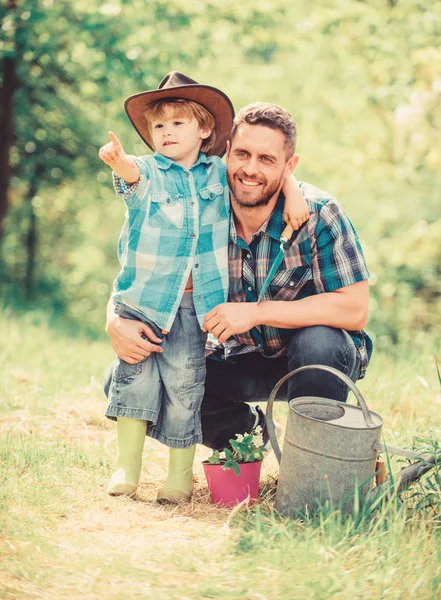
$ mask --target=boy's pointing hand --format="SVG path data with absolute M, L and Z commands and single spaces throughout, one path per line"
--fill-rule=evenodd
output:
M 99 153 L 99 158 L 106 164 L 111 167 L 116 174 L 130 184 L 137 182 L 139 178 L 139 171 L 138 167 L 133 159 L 127 156 L 119 139 L 114 133 L 110 131 L 109 136 L 111 141 L 100 148 Z
M 99 152 L 99 156 L 104 162 L 112 167 L 115 162 L 127 159 L 125 152 L 121 143 L 117 137 L 113 132 L 109 132 L 109 136 L 111 141 L 100 148 Z

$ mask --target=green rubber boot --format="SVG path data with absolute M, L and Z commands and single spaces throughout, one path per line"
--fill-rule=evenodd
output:
M 109 482 L 107 491 L 111 496 L 126 495 L 131 496 L 135 494 L 141 470 L 142 462 L 142 454 L 146 436 L 147 422 L 144 420 L 117 417 L 117 443 L 118 447 L 117 464 L 117 470 L 113 473 Z
M 183 449 L 170 448 L 169 469 L 165 484 L 158 490 L 157 501 L 160 503 L 172 503 L 189 502 L 191 498 L 193 490 L 193 477 L 192 468 L 196 446 L 194 445 L 190 447 Z

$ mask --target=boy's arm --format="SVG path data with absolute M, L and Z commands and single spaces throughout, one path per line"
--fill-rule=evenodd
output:
M 294 175 L 291 175 L 286 178 L 282 188 L 282 191 L 285 197 L 284 218 L 286 223 L 290 223 L 295 231 L 298 229 L 309 219 L 309 209 L 302 192 Z
M 104 163 L 111 167 L 116 174 L 128 184 L 134 184 L 139 180 L 140 172 L 138 167 L 133 159 L 126 155 L 121 143 L 117 137 L 113 132 L 109 132 L 110 142 L 99 149 L 99 156 Z

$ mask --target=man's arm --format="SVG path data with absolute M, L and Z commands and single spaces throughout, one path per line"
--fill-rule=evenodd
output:
M 293 329 L 310 326 L 321 325 L 349 330 L 358 330 L 363 328 L 367 323 L 369 291 L 367 279 L 331 292 L 327 292 L 292 301 L 270 301 L 258 303 L 228 303 L 220 304 L 207 314 L 204 321 L 204 330 L 210 332 L 218 339 L 219 343 L 223 343 L 232 335 L 242 333 L 251 329 L 257 325 L 265 325 L 280 328 Z
M 107 316 L 106 331 L 111 340 L 112 346 L 116 353 L 121 359 L 130 364 L 134 364 L 139 362 L 148 357 L 153 352 L 162 352 L 161 341 L 148 326 L 140 321 L 122 318 L 114 312 L 113 302 L 110 298 L 107 307 Z M 144 339 L 141 335 L 145 335 L 148 339 Z
M 292 302 L 283 302 L 271 301 L 263 303 L 260 309 L 259 324 L 282 328 L 297 328 L 318 325 L 322 325 L 349 330 L 361 330 L 367 324 L 369 294 L 368 281 L 364 280 L 339 289 L 333 292 L 322 293 Z

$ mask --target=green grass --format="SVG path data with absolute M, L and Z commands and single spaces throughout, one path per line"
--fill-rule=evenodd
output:
M 114 463 L 115 427 L 103 417 L 105 402 L 101 389 L 101 379 L 113 353 L 106 341 L 92 341 L 66 331 L 60 324 L 52 325 L 40 312 L 16 317 L 9 313 L 0 319 L 2 376 L 0 403 L 0 598 L 9 600 L 22 598 L 97 599 L 165 598 L 169 600 L 226 599 L 256 600 L 301 599 L 441 599 L 441 480 L 438 467 L 407 493 L 379 504 L 376 510 L 365 508 L 354 518 L 346 518 L 326 507 L 306 519 L 283 519 L 273 514 L 274 481 L 278 469 L 273 455 L 264 461 L 262 499 L 256 507 L 233 512 L 210 505 L 200 462 L 210 453 L 202 447 L 197 450 L 195 498 L 191 505 L 175 508 L 156 505 L 155 494 L 165 475 L 167 451 L 151 439 L 146 442 L 144 466 L 137 500 L 107 497 L 105 488 Z M 360 388 L 371 409 L 383 415 L 385 442 L 410 448 L 436 448 L 440 438 L 441 388 L 434 361 L 435 341 L 419 350 L 396 349 L 395 354 L 377 354 Z M 283 423 L 287 413 L 286 404 L 275 405 L 276 418 Z M 391 468 L 394 473 L 405 463 L 392 456 Z

